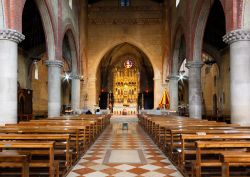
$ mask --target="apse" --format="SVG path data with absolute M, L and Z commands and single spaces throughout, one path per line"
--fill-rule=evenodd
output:
M 114 47 L 107 52 L 100 62 L 98 71 L 97 76 L 97 88 L 99 88 L 99 105 L 101 109 L 105 109 L 109 107 L 114 109 L 114 104 L 115 106 L 118 101 L 120 106 L 125 106 L 130 104 L 136 107 L 136 113 L 138 109 L 152 109 L 154 104 L 153 102 L 154 84 L 153 80 L 154 74 L 153 68 L 150 62 L 148 57 L 144 53 L 144 52 L 137 47 L 131 44 L 127 43 L 123 43 Z M 128 87 L 128 90 L 126 91 L 125 87 Z M 126 97 L 127 92 L 129 96 Z M 126 67 L 132 67 L 127 69 Z

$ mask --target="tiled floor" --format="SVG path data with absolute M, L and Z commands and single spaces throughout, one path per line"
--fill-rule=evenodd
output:
M 107 177 L 105 176 L 114 177 L 134 177 L 138 176 L 147 177 L 182 177 L 182 176 L 171 163 L 162 153 L 141 128 L 135 123 L 129 123 L 129 130 L 122 130 L 122 126 L 121 123 L 114 123 L 108 127 L 95 143 L 80 160 L 78 163 L 66 177 Z M 115 156 L 111 158 L 112 150 L 116 150 L 114 154 L 118 152 L 117 150 L 120 150 L 121 155 L 117 155 L 117 160 Z M 138 157 L 134 159 L 136 159 L 136 163 L 133 163 L 130 156 L 134 156 Z M 140 150 L 137 156 L 137 151 L 130 151 L 133 150 Z M 120 162 L 118 163 L 111 163 L 113 162 Z

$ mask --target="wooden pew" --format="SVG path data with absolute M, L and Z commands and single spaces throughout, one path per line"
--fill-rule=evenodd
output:
M 210 140 L 212 141 L 196 141 L 196 160 L 194 165 L 195 167 L 193 173 L 194 173 L 196 177 L 201 177 L 202 172 L 201 169 L 203 167 L 220 167 L 222 166 L 222 162 L 218 159 L 219 160 L 212 160 L 202 159 L 202 155 L 205 154 L 221 154 L 221 153 L 229 151 L 229 149 L 235 152 L 236 153 L 238 153 L 242 151 L 242 148 L 250 148 L 250 141 L 214 141 Z M 238 152 L 237 150 L 238 148 Z
M 182 170 L 186 172 L 187 170 L 187 165 L 193 166 L 192 161 L 188 160 L 187 162 L 186 157 L 190 157 L 188 158 L 191 159 L 195 160 L 196 156 L 196 149 L 195 142 L 200 140 L 205 141 L 211 140 L 213 141 L 217 140 L 222 141 L 222 140 L 226 141 L 231 140 L 249 140 L 250 142 L 250 134 L 182 134 L 180 140 L 181 138 L 181 150 L 179 154 L 179 162 L 178 164 Z M 216 153 L 218 151 L 212 151 L 212 153 Z M 220 149 L 218 152 L 222 152 Z
M 97 137 L 97 135 L 93 126 L 92 122 L 88 123 L 89 122 L 84 123 L 76 122 L 70 122 L 50 121 L 43 121 L 41 122 L 28 122 L 16 125 L 5 125 L 8 127 L 20 127 L 24 128 L 29 127 L 40 128 L 47 127 L 60 128 L 64 129 L 65 128 L 70 129 L 74 129 L 79 131 L 79 143 L 83 144 L 79 146 L 79 151 L 82 153 L 84 153 L 88 147 L 92 144 Z M 74 140 L 74 137 L 71 138 Z
M 250 131 L 248 130 L 242 129 L 244 130 L 238 129 L 230 129 L 228 130 L 220 129 L 213 128 L 215 129 L 207 129 L 206 125 L 205 127 L 187 127 L 184 129 L 175 129 L 177 128 L 170 129 L 166 129 L 166 132 L 164 145 L 166 152 L 171 159 L 175 161 L 174 158 L 174 152 L 178 153 L 178 149 L 180 149 L 181 145 L 181 140 L 180 138 L 182 134 L 196 134 L 200 132 L 202 132 L 208 134 L 250 134 Z M 175 150 L 176 148 L 177 150 Z
M 59 176 L 59 169 L 58 165 L 54 160 L 54 146 L 55 142 L 53 141 L 44 141 L 40 142 L 34 141 L 0 141 L 0 147 L 2 150 L 6 149 L 11 150 L 15 150 L 28 149 L 32 156 L 32 151 L 30 150 L 33 150 L 36 154 L 40 154 L 38 153 L 45 154 L 39 149 L 47 150 L 48 152 L 49 158 L 48 162 L 47 160 L 39 161 L 35 161 L 31 159 L 30 165 L 30 169 L 32 167 L 48 167 L 49 169 L 49 176 L 52 177 Z M 34 150 L 38 149 L 35 152 Z
M 24 177 L 29 177 L 29 165 L 31 158 L 30 154 L 27 154 L 10 151 L 5 151 L 7 152 L 0 152 L 0 168 L 21 168 L 21 176 Z M 5 171 L 4 171 L 0 173 L 1 174 L 5 174 Z M 15 173 L 16 175 L 16 172 Z
M 178 137 L 180 137 L 180 134 L 184 132 L 179 132 L 181 131 L 188 130 L 186 131 L 191 130 L 189 131 L 196 130 L 192 132 L 196 132 L 204 130 L 202 129 L 209 130 L 219 130 L 223 131 L 231 130 L 235 129 L 235 127 L 231 125 L 232 126 L 224 125 L 218 125 L 220 126 L 214 125 L 210 125 L 209 127 L 205 124 L 199 124 L 195 126 L 194 126 L 193 122 L 192 124 L 178 125 L 168 126 L 170 125 L 161 125 L 159 134 L 157 134 L 158 139 L 157 137 L 156 143 L 159 147 L 161 150 L 165 151 L 167 141 L 169 138 L 171 142 L 173 142 L 174 139 L 172 139 L 176 136 L 178 141 L 179 141 Z M 169 143 L 172 145 L 174 143 Z
M 221 153 L 220 157 L 222 165 L 222 177 L 230 177 L 230 166 L 246 166 L 250 167 L 250 152 L 240 152 L 234 153 L 236 152 L 224 152 L 222 153 Z
M 72 156 L 71 152 L 72 150 L 70 146 L 70 135 L 64 134 L 1 134 L 0 138 L 0 142 L 2 140 L 11 140 L 34 141 L 40 141 L 38 142 L 45 141 L 55 141 L 55 145 L 54 149 L 55 159 L 57 159 L 58 162 L 59 160 L 59 166 L 61 170 L 62 168 L 62 174 L 65 174 L 72 164 Z
M 80 133 L 80 135 L 84 137 L 86 141 L 85 143 L 86 145 L 90 145 L 97 137 L 99 135 L 98 132 L 99 131 L 98 126 L 96 121 L 92 121 L 87 120 L 83 121 L 73 120 L 49 120 L 43 119 L 45 120 L 39 120 L 27 122 L 23 122 L 17 125 L 21 126 L 25 126 L 29 125 L 36 126 L 58 126 L 71 127 L 75 126 L 75 128 L 79 129 Z M 6 126 L 10 126 L 8 123 Z
M 244 127 L 237 124 L 228 124 L 221 122 L 210 121 L 204 120 L 198 120 L 190 118 L 183 118 L 172 116 L 165 116 L 143 115 L 139 116 L 139 123 L 142 127 L 151 137 L 158 146 L 161 149 L 169 155 L 171 161 L 175 160 L 173 153 L 179 154 L 179 162 L 175 163 L 180 166 L 184 167 L 186 162 L 185 156 L 189 156 L 195 159 L 196 149 L 194 142 L 198 140 L 202 140 L 219 141 L 223 139 L 228 141 L 231 140 L 236 140 L 236 139 L 241 141 L 245 140 L 249 140 L 250 132 L 250 127 Z M 198 132 L 205 133 L 207 137 L 200 138 L 190 137 L 189 141 L 187 135 L 187 140 L 184 136 L 184 138 L 187 142 L 183 143 L 181 139 L 181 135 L 191 134 L 191 136 L 199 136 L 194 134 Z M 242 147 L 230 147 L 238 151 L 243 150 Z M 226 147 L 216 151 L 219 152 L 225 152 Z M 184 147 L 181 145 L 185 143 Z M 209 152 L 214 154 L 215 152 Z M 216 162 L 219 162 L 218 158 Z M 206 150 L 202 152 L 207 152 Z M 236 135 L 241 134 L 243 135 Z M 215 136 L 212 138 L 210 137 Z M 177 149 L 177 151 L 174 150 Z
M 52 127 L 54 128 L 48 127 L 26 127 L 21 127 L 15 126 L 17 127 L 0 127 L 0 133 L 3 134 L 17 133 L 18 134 L 63 134 L 68 134 L 71 136 L 70 147 L 73 148 L 73 152 L 72 153 L 74 156 L 74 161 L 78 160 L 77 159 L 82 153 L 80 150 L 81 142 L 80 144 L 79 135 L 79 131 L 78 129 L 74 129 L 59 127 Z
M 5 126 L 0 126 L 0 136 L 0 140 L 6 140 L 11 141 L 2 146 L 6 146 L 11 142 L 11 147 L 6 147 L 9 149 L 14 149 L 13 144 L 15 144 L 15 148 L 21 149 L 21 141 L 26 147 L 24 148 L 30 150 L 28 151 L 32 153 L 37 152 L 42 153 L 41 149 L 37 151 L 35 146 L 30 147 L 26 146 L 29 141 L 32 140 L 32 143 L 42 143 L 41 140 L 45 142 L 52 140 L 55 141 L 53 153 L 57 159 L 60 155 L 64 156 L 66 171 L 60 174 L 65 174 L 72 164 L 71 156 L 75 154 L 74 163 L 80 157 L 95 140 L 104 129 L 109 123 L 110 115 L 104 116 L 79 116 L 75 116 L 70 118 L 61 117 L 48 119 L 36 120 L 32 120 L 28 122 L 21 122 L 18 124 L 9 124 Z M 49 173 L 52 177 L 52 167 L 57 171 L 53 170 L 53 175 L 59 176 L 58 167 L 58 162 L 54 160 L 53 156 L 54 164 L 54 168 L 51 164 L 51 157 L 47 163 L 37 163 L 32 159 L 29 167 L 47 167 L 50 169 Z M 70 152 L 70 146 L 72 146 L 73 152 L 72 155 Z M 46 153 L 43 149 L 43 155 L 46 155 Z M 63 141 L 67 141 L 63 146 Z M 70 138 L 67 140 L 66 135 Z M 56 149 L 63 147 L 63 149 Z M 17 145 L 18 141 L 20 144 Z M 65 151 L 65 154 L 62 152 Z M 72 143 L 74 143 L 73 147 Z M 0 147 L 1 150 L 1 144 Z

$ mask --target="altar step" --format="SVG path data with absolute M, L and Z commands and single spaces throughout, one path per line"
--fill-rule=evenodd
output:
M 110 122 L 113 123 L 117 123 L 121 122 L 119 123 L 125 122 L 129 122 L 127 123 L 134 122 L 138 122 L 138 119 L 136 115 L 112 115 L 111 119 L 110 117 Z

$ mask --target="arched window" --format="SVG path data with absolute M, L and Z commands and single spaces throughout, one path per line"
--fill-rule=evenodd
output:
M 120 0 L 120 6 L 122 7 L 126 7 L 130 6 L 130 0 Z

